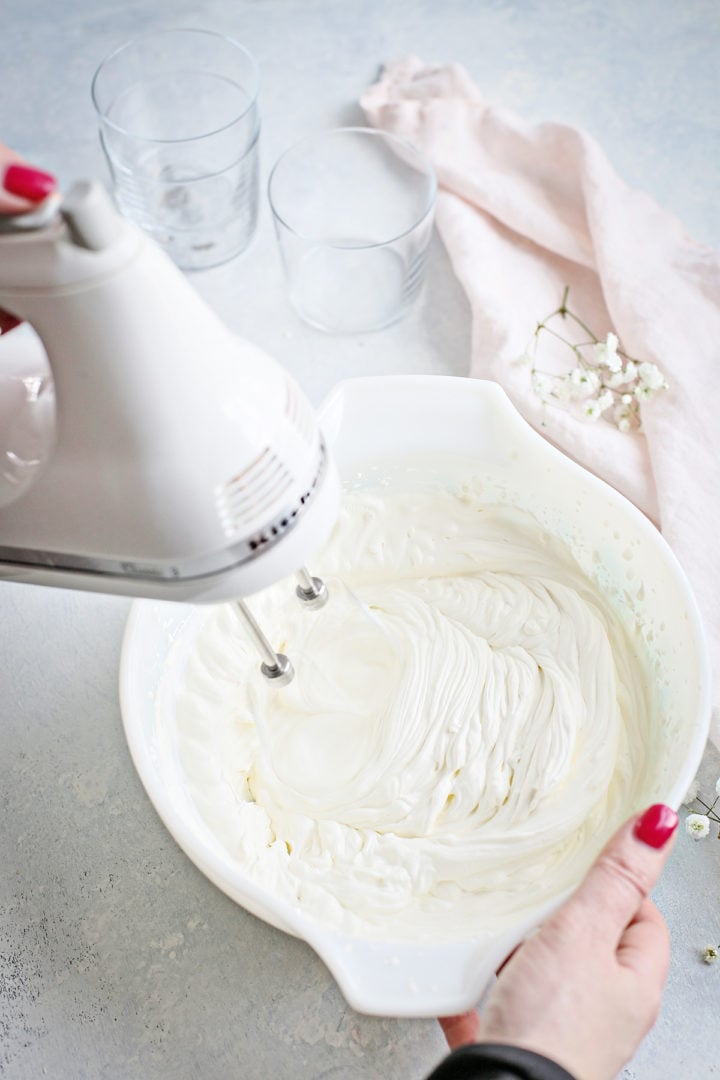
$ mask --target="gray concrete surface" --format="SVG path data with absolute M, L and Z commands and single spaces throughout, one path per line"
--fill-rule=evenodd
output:
M 9 1080 L 265 1080 L 294 1077 L 312 1080 L 421 1079 L 441 1056 L 444 1044 L 435 1022 L 378 1020 L 353 1014 L 312 950 L 243 912 L 205 880 L 173 842 L 150 806 L 131 764 L 122 734 L 117 694 L 117 671 L 126 600 L 0 584 L 0 1076 Z M 536 119 L 559 119 L 582 125 L 598 137 L 624 179 L 651 192 L 701 240 L 720 244 L 719 77 L 720 7 L 714 2 L 537 0 L 347 0 L 66 0 L 65 4 L 4 0 L 0 17 L 0 137 L 68 182 L 81 175 L 106 176 L 88 93 L 97 60 L 133 33 L 159 26 L 194 25 L 232 33 L 253 51 L 262 67 L 263 178 L 280 151 L 305 131 L 361 119 L 355 102 L 384 59 L 412 51 L 428 60 L 463 61 L 488 97 Z M 339 377 L 361 373 L 426 372 L 465 374 L 471 330 L 466 303 L 439 242 L 433 244 L 426 298 L 408 320 L 379 335 L 333 339 L 302 327 L 286 305 L 267 205 L 263 206 L 257 238 L 243 258 L 193 279 L 230 325 L 280 358 L 317 402 Z M 623 1075 L 626 1080 L 704 1080 L 719 1073 L 718 1024 L 720 965 L 704 966 L 698 957 L 705 944 L 720 944 L 720 843 L 681 837 L 656 896 L 673 934 L 673 965 L 661 1019 Z M 705 763 L 709 785 L 720 772 L 720 756 L 712 751 Z

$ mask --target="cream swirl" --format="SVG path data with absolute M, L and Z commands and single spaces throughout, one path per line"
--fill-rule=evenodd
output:
M 303 610 L 287 581 L 252 599 L 252 606 L 274 645 L 292 657 L 298 676 L 288 688 L 271 690 L 256 673 L 258 660 L 231 606 L 216 609 L 202 628 L 175 703 L 176 736 L 190 791 L 204 818 L 249 877 L 315 916 L 347 931 L 390 938 L 452 938 L 506 927 L 523 913 L 574 884 L 611 830 L 649 795 L 650 681 L 639 638 L 581 570 L 564 544 L 544 533 L 530 516 L 508 507 L 484 507 L 470 488 L 458 494 L 446 490 L 348 493 L 331 540 L 316 569 L 330 580 L 331 602 L 317 613 Z

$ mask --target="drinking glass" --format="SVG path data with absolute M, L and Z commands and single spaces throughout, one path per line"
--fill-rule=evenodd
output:
M 427 158 L 407 140 L 368 128 L 338 128 L 302 139 L 281 156 L 270 175 L 268 194 L 292 304 L 301 317 L 316 328 L 332 332 L 365 332 L 381 329 L 399 320 L 410 308 L 421 289 L 427 246 L 431 234 L 437 185 L 433 169 Z
M 258 143 L 259 139 L 258 68 L 250 53 L 234 40 L 214 32 L 191 29 L 174 29 L 146 34 L 123 45 L 104 60 L 92 80 L 92 98 L 99 117 L 101 141 L 112 176 L 115 196 L 120 210 L 143 229 L 184 269 L 199 269 L 223 263 L 247 248 L 256 228 L 258 203 Z

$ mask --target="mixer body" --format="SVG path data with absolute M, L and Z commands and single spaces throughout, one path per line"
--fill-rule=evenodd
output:
M 18 486 L 17 496 L 0 507 L 0 578 L 153 598 L 212 602 L 248 595 L 299 568 L 323 543 L 336 515 L 340 488 L 313 410 L 288 373 L 256 347 L 230 333 L 160 249 L 116 213 L 100 185 L 84 182 L 74 187 L 56 213 L 43 225 L 0 234 L 0 307 L 32 323 L 48 355 L 56 403 L 53 445 L 29 483 Z

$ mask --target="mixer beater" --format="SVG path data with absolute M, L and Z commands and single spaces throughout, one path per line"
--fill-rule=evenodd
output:
M 288 685 L 294 677 L 294 668 L 289 658 L 282 653 L 276 653 L 245 601 L 238 599 L 233 602 L 263 659 L 260 668 L 262 675 L 277 688 Z M 326 585 L 321 579 L 310 575 L 306 568 L 302 567 L 296 574 L 299 583 L 296 588 L 296 595 L 308 608 L 319 609 L 327 602 L 329 595 Z

